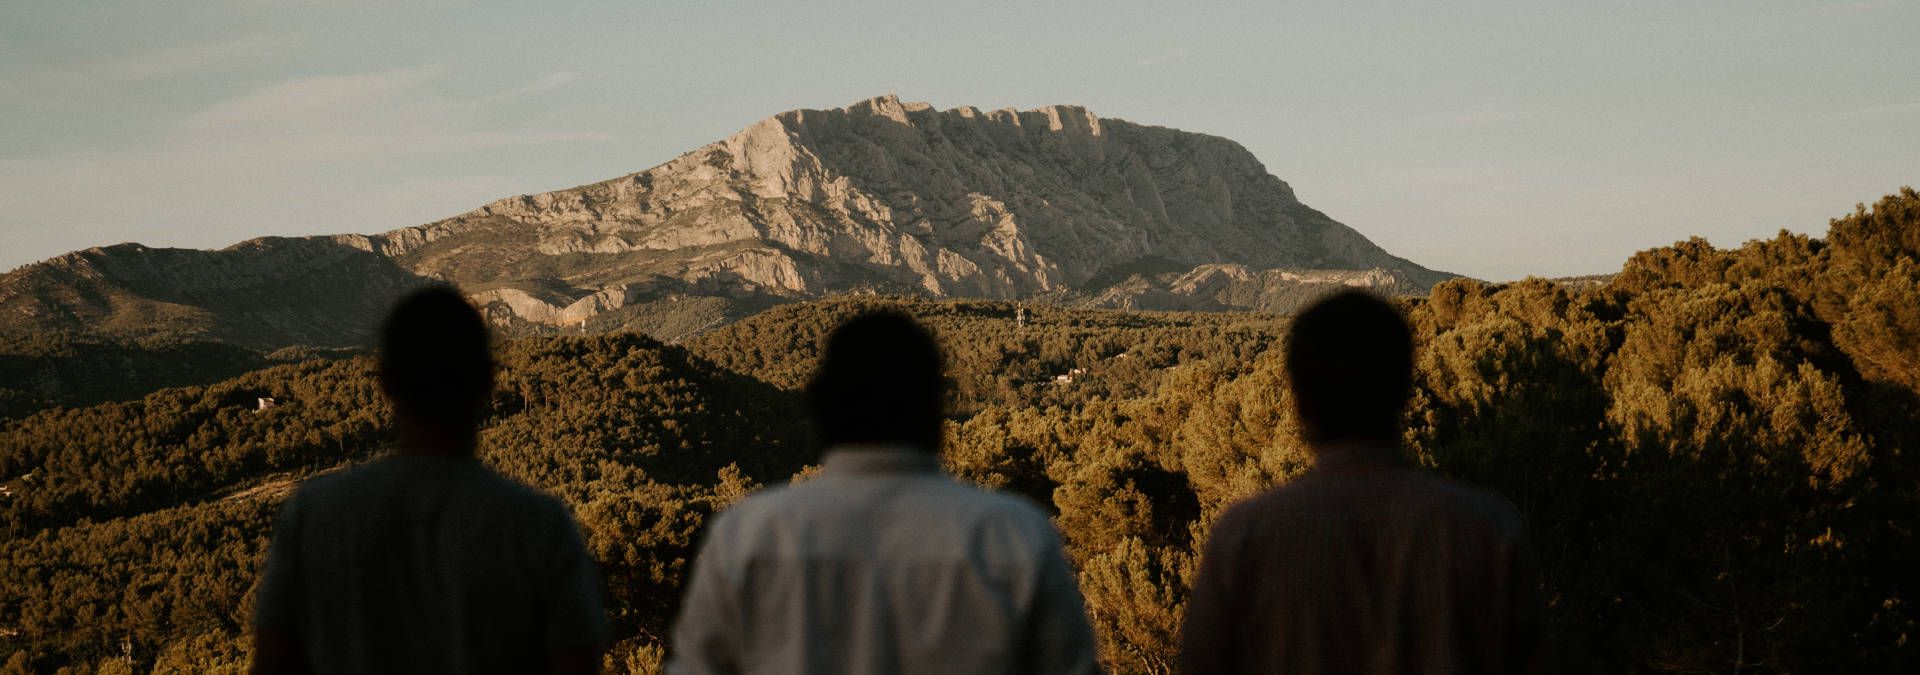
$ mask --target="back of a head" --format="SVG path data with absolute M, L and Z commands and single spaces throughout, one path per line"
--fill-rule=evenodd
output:
M 859 316 L 839 326 L 829 338 L 817 372 L 806 390 L 807 404 L 819 433 L 827 446 L 850 444 L 901 444 L 929 451 L 938 450 L 944 402 L 944 381 L 940 351 L 932 335 L 909 317 L 895 312 L 876 312 Z
M 1300 418 L 1309 442 L 1326 442 L 1359 438 L 1376 439 L 1397 436 L 1401 414 L 1411 391 L 1413 349 L 1411 331 L 1402 314 L 1385 300 L 1363 291 L 1343 291 L 1316 302 L 1293 319 L 1286 347 L 1286 366 Z
M 482 317 L 456 288 L 437 284 L 405 295 L 393 308 L 380 330 L 380 369 L 383 387 L 398 411 L 421 422 L 450 426 L 476 425 L 493 383 L 493 369 L 489 333 Z

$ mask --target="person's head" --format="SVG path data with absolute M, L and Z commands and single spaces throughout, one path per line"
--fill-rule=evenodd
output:
M 1349 440 L 1397 440 L 1402 412 L 1411 391 L 1413 348 L 1411 330 L 1400 312 L 1385 300 L 1363 291 L 1344 291 L 1319 300 L 1293 319 L 1286 346 L 1286 369 L 1293 388 L 1295 407 L 1307 440 L 1315 444 Z
M 488 329 L 478 311 L 453 287 L 437 284 L 407 294 L 394 306 L 381 328 L 379 352 L 380 384 L 404 424 L 431 426 L 444 431 L 470 430 L 477 427 L 493 385 L 493 365 Z
M 941 355 L 933 336 L 910 318 L 894 312 L 878 312 L 861 315 L 839 326 L 830 336 L 816 374 L 806 390 L 806 402 L 819 435 L 828 447 L 849 444 L 899 444 L 936 452 L 940 441 L 944 401 L 944 380 Z

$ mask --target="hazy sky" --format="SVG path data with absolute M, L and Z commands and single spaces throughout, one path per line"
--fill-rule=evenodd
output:
M 1354 227 L 1391 251 L 1435 268 L 1491 279 L 1613 272 L 1631 252 L 1697 234 L 1727 246 L 1785 229 L 1822 232 L 1828 219 L 1920 179 L 1920 2 L 1692 2 L 1688 1 L 1203 3 L 938 2 L 910 10 L 898 2 L 430 2 L 222 0 L 17 0 L 0 5 L 0 270 L 86 246 L 132 241 L 161 246 L 220 247 L 252 236 L 382 231 L 460 213 L 502 196 L 565 188 L 647 168 L 784 109 L 836 107 L 889 91 L 944 108 L 1084 104 L 1097 114 L 1237 139 L 1309 204 Z

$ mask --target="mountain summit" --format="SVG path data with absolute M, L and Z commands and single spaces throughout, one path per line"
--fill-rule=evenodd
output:
M 1448 276 L 1389 254 L 1350 228 L 1305 205 L 1244 148 L 1228 139 L 1099 117 L 1079 106 L 1058 105 L 1031 110 L 938 109 L 887 95 L 837 109 L 787 111 L 643 172 L 571 189 L 507 198 L 445 220 L 379 234 L 257 239 L 218 251 L 158 250 L 129 243 L 67 254 L 0 277 L 0 324 L 11 330 L 187 335 L 261 347 L 350 344 L 361 341 L 384 303 L 403 288 L 431 279 L 458 283 L 501 324 L 523 330 L 636 328 L 670 336 L 697 331 L 771 304 L 848 292 L 1046 300 L 1099 307 L 1285 310 L 1311 289 L 1337 284 L 1415 293 Z

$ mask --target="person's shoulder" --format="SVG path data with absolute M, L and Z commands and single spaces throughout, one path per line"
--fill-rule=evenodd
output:
M 772 485 L 766 486 L 756 490 L 723 509 L 722 513 L 736 512 L 743 513 L 777 513 L 789 510 L 812 498 L 811 493 L 821 490 L 824 486 L 813 480 L 799 483 Z
M 498 509 L 510 512 L 529 514 L 541 520 L 541 527 L 552 527 L 557 520 L 572 524 L 572 509 L 566 502 L 558 497 L 515 479 L 501 474 L 489 467 L 477 465 L 468 479 L 469 489 L 477 494 L 475 498 L 487 500 Z
M 1418 471 L 1413 479 L 1426 495 L 1427 507 L 1437 514 L 1481 525 L 1502 538 L 1518 536 L 1524 532 L 1524 519 L 1511 501 L 1495 493 L 1427 471 Z
M 970 513 L 981 520 L 1012 523 L 1025 527 L 1051 527 L 1051 519 L 1035 502 L 1021 496 L 988 490 L 949 479 L 945 485 L 957 501 L 967 505 Z
M 1320 491 L 1313 483 L 1314 477 L 1311 473 L 1271 487 L 1232 503 L 1221 515 L 1215 525 L 1245 525 L 1265 518 L 1283 515 L 1297 510 L 1319 508 L 1323 499 Z
M 557 518 L 571 519 L 571 509 L 563 500 L 536 487 L 502 474 L 481 460 L 471 457 L 422 457 L 395 454 L 348 470 L 327 482 L 314 487 L 322 493 L 340 492 L 349 497 L 378 493 L 405 499 L 428 484 L 436 491 L 457 495 L 463 508 L 482 517 L 494 518 L 504 527 L 523 520 L 535 527 L 550 527 Z
M 357 501 L 359 493 L 364 492 L 367 484 L 374 481 L 381 468 L 382 458 L 365 462 L 306 479 L 297 486 L 287 502 L 292 509 L 311 509 L 337 503 Z
M 1367 484 L 1368 499 L 1356 502 L 1351 477 L 1331 478 L 1317 476 L 1312 472 L 1239 501 L 1224 512 L 1216 525 L 1230 528 L 1248 526 L 1267 520 L 1282 519 L 1294 514 L 1379 507 L 1378 499 L 1410 500 L 1413 504 L 1409 508 L 1446 516 L 1484 521 L 1502 530 L 1518 528 L 1522 522 L 1518 510 L 1503 497 L 1413 466 L 1407 466 L 1372 475 Z
M 1265 490 L 1232 503 L 1220 514 L 1211 527 L 1209 536 L 1231 535 L 1259 527 L 1262 523 L 1283 518 L 1310 500 L 1310 495 L 1296 482 L 1288 482 Z
M 1043 510 L 1026 498 L 986 490 L 958 481 L 945 474 L 930 474 L 916 481 L 912 490 L 913 499 L 925 505 L 932 502 L 944 516 L 942 520 L 951 523 L 958 521 L 972 528 L 1002 524 L 1029 530 L 1051 528 L 1051 521 Z M 819 504 L 837 504 L 840 487 L 831 479 L 817 479 L 801 483 L 768 487 L 721 511 L 716 517 L 715 530 L 763 527 L 774 521 L 786 522 L 797 518 L 804 520 Z
M 974 539 L 1016 540 L 1025 542 L 1020 548 L 1034 547 L 1038 550 L 1047 548 L 1047 542 L 1058 540 L 1058 536 L 1049 516 L 1041 507 L 1028 498 L 1014 494 L 989 490 L 943 475 L 927 482 L 926 497 L 937 501 L 938 510 L 946 515 L 952 531 L 968 533 L 968 537 Z
M 796 485 L 780 485 L 765 487 L 721 509 L 708 518 L 705 528 L 710 533 L 739 527 L 743 525 L 764 524 L 768 521 L 794 515 L 798 511 L 806 509 L 803 504 L 808 498 L 807 482 Z
M 501 499 L 532 503 L 560 505 L 559 499 L 519 480 L 504 475 L 490 467 L 483 465 L 471 467 L 471 481 L 474 489 L 483 491 L 497 495 Z

